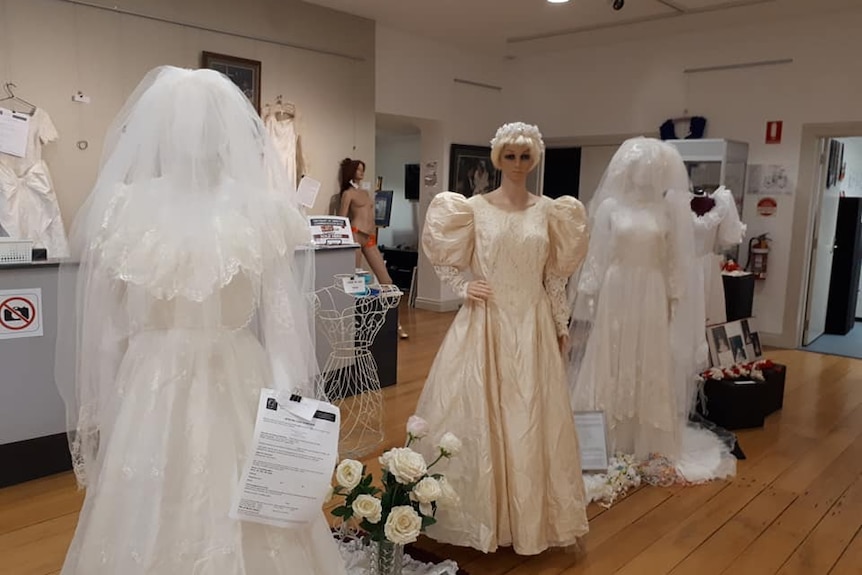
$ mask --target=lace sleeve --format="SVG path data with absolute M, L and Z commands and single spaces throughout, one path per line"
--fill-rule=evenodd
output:
M 611 221 L 611 214 L 613 210 L 613 199 L 607 199 L 597 209 L 593 228 L 586 258 L 579 278 L 578 291 L 586 295 L 597 296 L 601 288 L 608 265 L 610 254 L 610 246 L 613 239 L 613 231 Z
M 468 281 L 464 277 L 460 270 L 453 266 L 434 266 L 435 272 L 440 279 L 451 287 L 454 292 L 461 298 L 466 298 L 466 294 Z
M 567 278 L 561 277 L 555 275 L 547 274 L 544 281 L 545 288 L 550 298 L 552 313 L 557 331 L 558 337 L 568 333 L 570 313 L 566 289 L 567 282 Z

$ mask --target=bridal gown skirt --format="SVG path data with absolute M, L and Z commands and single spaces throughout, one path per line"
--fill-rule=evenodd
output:
M 551 547 L 572 545 L 588 531 L 579 447 L 549 302 L 545 296 L 532 306 L 513 298 L 513 305 L 466 303 L 458 313 L 433 363 L 416 412 L 429 422 L 433 434 L 415 444 L 430 462 L 437 456 L 434 447 L 441 434 L 450 431 L 463 441 L 463 452 L 438 467 L 460 496 L 460 508 L 438 510 L 438 522 L 427 530 L 430 537 L 438 541 L 492 552 L 499 547 L 513 546 L 516 554 L 533 555 Z M 497 292 L 498 301 L 507 299 Z
M 117 416 L 103 428 L 99 477 L 89 485 L 74 538 L 61 575 L 343 575 L 343 563 L 323 515 L 312 525 L 303 529 L 282 529 L 234 520 L 227 517 L 251 441 L 260 390 L 270 382 L 267 356 L 257 340 L 249 331 L 199 330 L 145 330 L 131 339 L 118 374 L 114 404 L 107 409 Z

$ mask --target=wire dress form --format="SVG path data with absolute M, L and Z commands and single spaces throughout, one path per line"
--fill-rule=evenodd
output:
M 345 574 L 345 568 L 322 511 L 307 525 L 286 529 L 231 519 L 230 507 L 251 447 L 261 388 L 312 396 L 316 367 L 313 333 L 313 249 L 301 249 L 312 237 L 294 195 L 285 192 L 283 172 L 260 119 L 242 92 L 226 77 L 214 71 L 159 67 L 148 74 L 130 97 L 105 138 L 105 154 L 95 186 L 73 224 L 72 245 L 76 262 L 63 264 L 60 271 L 56 379 L 68 411 L 72 457 L 77 478 L 87 492 L 62 575 L 147 575 L 160 574 L 235 575 Z
M 368 454 L 378 447 L 384 440 L 383 415 L 383 397 L 376 363 L 370 348 L 386 320 L 388 312 L 399 305 L 402 293 L 395 285 L 374 285 L 370 294 L 355 296 L 344 291 L 343 280 L 353 277 L 349 275 L 336 275 L 334 285 L 316 291 L 314 300 L 318 329 L 323 332 L 331 349 L 317 382 L 317 394 L 340 408 L 341 414 L 340 456 L 356 459 Z

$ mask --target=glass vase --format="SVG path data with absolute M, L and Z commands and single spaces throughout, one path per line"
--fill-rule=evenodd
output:
M 401 575 L 402 571 L 404 551 L 404 546 L 393 543 L 389 541 L 371 541 L 369 546 L 370 554 L 370 573 L 373 575 Z

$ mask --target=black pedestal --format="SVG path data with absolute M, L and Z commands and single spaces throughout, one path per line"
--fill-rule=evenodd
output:
M 753 304 L 755 280 L 755 276 L 751 274 L 740 276 L 723 275 L 722 276 L 725 294 L 725 303 L 727 319 L 728 322 L 745 319 L 753 316 Z

